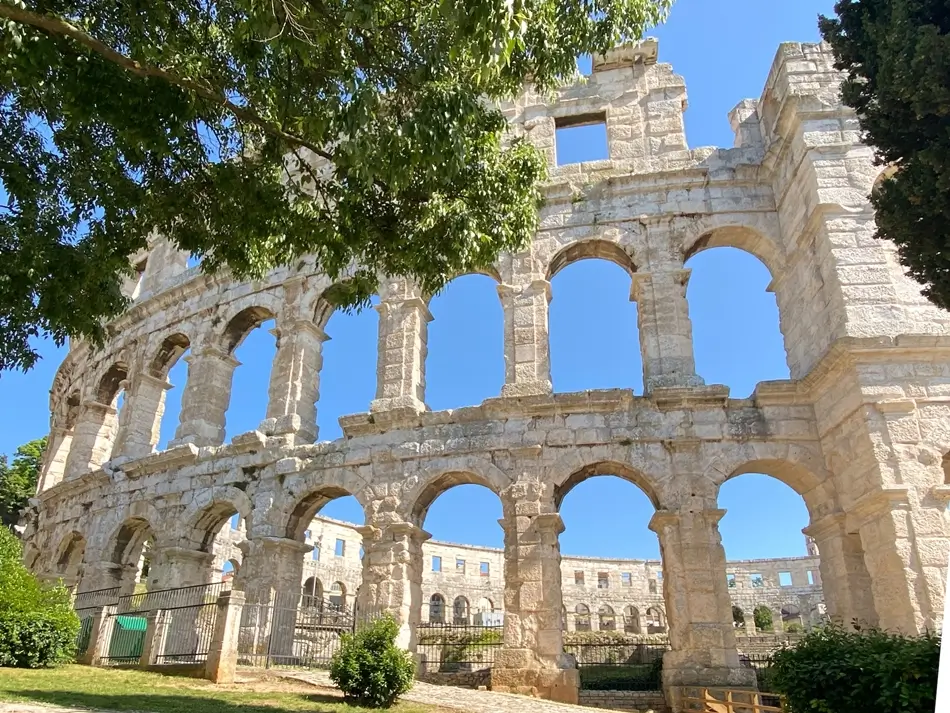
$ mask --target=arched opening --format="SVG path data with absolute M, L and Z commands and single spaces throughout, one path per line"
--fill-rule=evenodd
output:
M 78 583 L 82 575 L 82 567 L 86 544 L 85 538 L 79 532 L 72 532 L 65 537 L 59 548 L 56 563 L 56 573 L 68 587 L 73 587 Z
M 317 409 L 318 441 L 331 441 L 343 436 L 339 420 L 341 416 L 368 412 L 371 401 L 376 397 L 377 373 L 377 360 L 379 345 L 379 314 L 375 308 L 380 302 L 376 295 L 371 298 L 371 308 L 343 310 L 333 307 L 332 287 L 329 296 L 321 300 L 314 321 L 329 337 L 323 344 Z
M 453 624 L 458 625 L 466 625 L 470 624 L 469 601 L 463 596 L 457 596 L 453 603 Z
M 599 631 L 616 631 L 616 616 L 613 608 L 607 604 L 602 604 L 598 609 Z
M 323 585 L 320 579 L 314 576 L 310 576 L 304 582 L 302 588 L 302 606 L 313 607 L 322 605 L 324 598 L 324 594 Z
M 638 635 L 642 633 L 641 628 L 640 615 L 636 606 L 629 605 L 624 608 L 624 632 L 628 634 Z
M 697 241 L 685 264 L 691 271 L 687 291 L 697 374 L 708 384 L 723 384 L 730 387 L 732 396 L 742 398 L 751 394 L 760 381 L 789 379 L 789 370 L 775 295 L 767 290 L 773 278 L 767 266 L 752 253 L 736 247 L 716 247 L 714 238 Z
M 478 602 L 476 610 L 475 609 L 476 613 L 491 613 L 495 611 L 495 607 L 493 602 L 489 598 L 482 597 Z
M 126 391 L 129 376 L 128 367 L 124 362 L 117 362 L 110 367 L 100 380 L 96 393 L 96 402 L 115 410 L 105 412 L 99 434 L 110 441 L 109 451 L 100 462 L 105 463 L 117 454 L 113 452 L 119 428 L 124 425 L 124 408 L 126 401 Z M 102 463 L 93 463 L 97 466 Z
M 445 599 L 440 593 L 433 593 L 429 599 L 428 614 L 428 623 L 434 625 L 440 625 L 445 624 Z
M 271 372 L 277 349 L 274 314 L 265 307 L 248 307 L 232 318 L 224 332 L 224 342 L 228 353 L 236 359 L 240 366 L 235 368 L 231 383 L 230 401 L 225 416 L 225 440 L 257 429 L 266 416 Z
M 182 394 L 188 378 L 188 357 L 190 353 L 190 341 L 186 335 L 179 333 L 165 338 L 149 365 L 148 372 L 150 376 L 167 381 L 171 386 L 159 396 L 158 413 L 160 420 L 157 450 L 161 451 L 167 448 L 169 442 L 174 439 L 180 419 Z
M 645 615 L 645 623 L 648 634 L 665 634 L 667 630 L 665 615 L 662 608 L 657 606 L 647 608 Z
M 347 590 L 346 586 L 343 582 L 337 581 L 331 585 L 328 602 L 331 608 L 340 611 L 344 611 L 347 607 Z
M 571 244 L 553 257 L 548 270 L 552 298 L 549 314 L 550 352 L 552 380 L 556 392 L 573 392 L 595 389 L 631 388 L 636 394 L 643 392 L 643 367 L 639 341 L 637 304 L 631 301 L 631 280 L 636 268 L 631 257 L 619 246 L 608 241 L 590 240 Z
M 787 633 L 798 633 L 804 630 L 805 624 L 801 608 L 797 604 L 791 603 L 785 603 L 780 610 L 783 630 Z
M 753 610 L 753 620 L 756 631 L 761 633 L 774 631 L 775 624 L 772 610 L 767 605 L 759 604 Z
M 121 525 L 114 536 L 110 559 L 111 563 L 118 566 L 113 575 L 114 579 L 112 586 L 120 587 L 120 594 L 125 595 L 148 590 L 148 577 L 151 564 L 151 552 L 153 548 L 154 536 L 152 526 L 144 518 L 130 518 Z
M 222 566 L 221 581 L 224 582 L 231 582 L 240 570 L 240 562 L 236 559 L 231 558 L 225 561 Z
M 428 353 L 425 373 L 427 405 L 435 411 L 474 405 L 499 395 L 505 380 L 504 341 L 504 315 L 498 292 L 498 279 L 481 274 L 468 274 L 455 279 L 429 301 L 429 307 L 433 320 L 428 327 Z
M 578 632 L 591 632 L 591 623 L 590 608 L 585 604 L 579 603 L 574 606 L 574 630 Z

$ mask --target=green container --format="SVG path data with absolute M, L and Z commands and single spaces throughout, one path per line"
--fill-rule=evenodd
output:
M 121 616 L 116 616 L 109 651 L 109 659 L 137 659 L 141 656 L 144 646 L 147 622 L 146 618 L 141 616 Z

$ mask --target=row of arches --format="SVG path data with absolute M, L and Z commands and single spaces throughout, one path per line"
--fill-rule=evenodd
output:
M 590 242 L 565 248 L 555 265 L 550 314 L 550 350 L 555 391 L 576 391 L 593 388 L 624 387 L 643 392 L 643 372 L 637 334 L 637 304 L 629 299 L 631 275 L 636 268 L 615 244 Z M 739 395 L 749 392 L 759 380 L 788 378 L 775 298 L 765 292 L 770 273 L 756 258 L 735 248 L 719 248 L 700 254 L 688 287 L 698 372 L 710 383 L 726 383 Z M 498 394 L 505 380 L 502 308 L 490 276 L 470 275 L 456 279 L 445 293 L 435 296 L 430 304 L 435 320 L 428 328 L 426 398 L 435 410 L 473 404 Z M 338 416 L 366 410 L 376 391 L 376 310 L 344 314 L 323 301 L 317 318 L 334 338 L 323 346 L 318 422 L 322 437 L 339 436 Z M 267 413 L 269 376 L 276 352 L 275 312 L 269 306 L 247 306 L 229 319 L 220 335 L 220 351 L 236 360 L 229 400 L 223 418 L 222 437 L 255 429 Z M 186 384 L 193 339 L 181 332 L 166 336 L 146 362 L 146 375 L 161 384 Z M 118 412 L 106 426 L 114 446 L 106 459 L 127 443 L 115 442 L 126 402 L 123 391 L 133 380 L 128 361 L 119 361 L 108 367 L 95 388 L 95 402 L 114 406 Z M 161 387 L 158 448 L 165 448 L 175 435 L 182 417 L 182 388 Z M 82 395 L 74 390 L 59 405 L 66 430 L 75 426 Z M 749 277 L 722 283 L 722 273 Z M 611 344 L 609 349 L 589 349 L 591 344 Z M 155 424 L 146 424 L 150 435 Z
M 642 618 L 638 607 L 631 605 L 624 607 L 622 614 L 618 616 L 613 607 L 608 604 L 601 604 L 597 610 L 596 631 L 616 631 L 621 630 L 629 634 L 664 634 L 667 630 L 664 613 L 662 607 L 647 607 Z M 580 603 L 575 606 L 573 618 L 573 631 L 586 632 L 594 631 L 594 622 L 589 605 Z M 571 630 L 570 621 L 565 608 L 563 613 L 565 630 Z
M 460 595 L 454 598 L 450 609 L 447 608 L 446 598 L 441 593 L 435 592 L 429 598 L 428 603 L 427 622 L 434 625 L 441 624 L 468 625 L 474 623 L 480 614 L 492 613 L 496 611 L 495 606 L 491 599 L 484 597 L 480 598 L 473 609 L 467 597 Z

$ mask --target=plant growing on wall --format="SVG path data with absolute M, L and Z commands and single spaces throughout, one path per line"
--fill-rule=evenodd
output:
M 837 68 L 849 74 L 842 88 L 842 101 L 856 111 L 867 142 L 875 147 L 879 161 L 897 168 L 870 196 L 876 212 L 877 237 L 891 240 L 897 245 L 900 261 L 924 287 L 924 294 L 936 305 L 950 310 L 950 134 L 947 130 L 950 111 L 950 79 L 945 69 L 950 53 L 950 15 L 943 0 L 839 0 L 834 7 L 838 17 L 820 19 L 821 36 L 831 45 Z
M 760 631 L 773 631 L 773 615 L 771 610 L 764 605 L 758 605 L 753 611 L 753 618 L 756 629 Z
M 367 306 L 380 273 L 411 278 L 427 293 L 436 293 L 453 276 L 489 266 L 500 251 L 523 248 L 536 228 L 545 162 L 526 140 L 502 141 L 507 123 L 496 102 L 517 94 L 529 78 L 543 92 L 575 75 L 578 54 L 600 53 L 663 20 L 673 0 L 599 0 L 595 3 L 488 0 L 330 0 L 323 2 L 235 0 L 181 0 L 117 5 L 113 0 L 0 0 L 0 185 L 0 369 L 29 368 L 38 356 L 28 339 L 48 334 L 61 344 L 68 335 L 101 342 L 107 321 L 126 307 L 122 278 L 136 274 L 130 261 L 154 230 L 202 260 L 204 271 L 228 267 L 237 277 L 255 277 L 278 265 L 308 265 L 341 284 L 333 297 L 339 306 Z

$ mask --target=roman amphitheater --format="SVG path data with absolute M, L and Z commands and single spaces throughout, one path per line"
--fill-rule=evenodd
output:
M 578 674 L 564 648 L 564 629 L 627 627 L 668 633 L 663 686 L 755 684 L 739 657 L 732 608 L 766 604 L 782 619 L 811 624 L 822 600 L 828 616 L 912 633 L 940 627 L 950 548 L 950 315 L 929 304 L 899 266 L 894 246 L 877 240 L 869 195 L 882 170 L 860 140 L 857 119 L 839 100 L 840 77 L 825 46 L 789 43 L 780 47 L 760 98 L 741 101 L 729 115 L 736 139 L 732 148 L 688 148 L 684 133 L 685 86 L 650 40 L 596 57 L 589 79 L 545 98 L 529 89 L 505 109 L 513 135 L 525 137 L 547 154 L 551 167 L 539 232 L 523 253 L 501 255 L 491 271 L 504 312 L 506 382 L 498 396 L 462 409 L 433 412 L 426 405 L 428 296 L 405 280 L 381 277 L 376 397 L 362 412 L 340 418 L 344 436 L 318 443 L 316 414 L 326 324 L 333 311 L 329 282 L 306 259 L 254 283 L 207 275 L 159 236 L 136 261 L 140 279 L 127 285 L 134 304 L 110 326 L 111 340 L 102 350 L 74 342 L 52 385 L 50 446 L 26 525 L 26 563 L 46 578 L 61 578 L 81 592 L 133 590 L 149 542 L 148 588 L 153 591 L 210 583 L 233 543 L 241 551 L 233 586 L 252 604 L 318 590 L 397 617 L 403 645 L 413 650 L 422 620 L 481 610 L 503 610 L 503 642 L 491 668 L 491 687 L 577 701 Z M 745 250 L 768 266 L 778 307 L 791 378 L 760 383 L 750 398 L 732 399 L 727 387 L 706 383 L 696 374 L 684 262 L 699 251 L 724 245 Z M 622 390 L 552 393 L 548 335 L 550 281 L 564 266 L 590 257 L 611 261 L 627 271 L 638 312 L 645 394 Z M 656 508 L 650 526 L 659 538 L 662 563 L 579 560 L 560 557 L 561 501 L 581 481 L 608 473 L 638 485 Z M 820 554 L 799 560 L 727 563 L 719 534 L 718 490 L 725 481 L 747 472 L 771 475 L 801 494 L 811 520 L 805 532 Z M 503 552 L 432 542 L 421 526 L 435 497 L 459 484 L 479 484 L 494 490 L 502 504 Z M 223 442 L 237 348 L 252 330 L 275 319 L 278 348 L 271 372 L 266 416 L 257 429 Z M 609 159 L 558 166 L 555 137 L 560 128 L 604 122 Z M 155 452 L 170 368 L 187 350 L 188 375 L 176 437 L 165 451 Z M 329 500 L 351 495 L 360 502 L 366 523 L 356 527 L 314 518 Z M 328 544 L 314 563 L 313 537 L 344 542 L 345 555 L 335 564 Z

